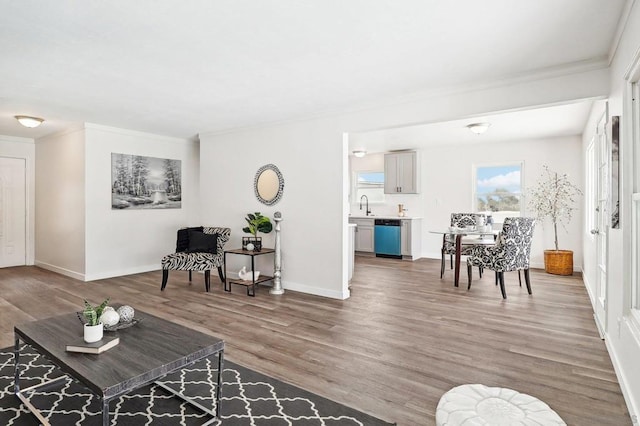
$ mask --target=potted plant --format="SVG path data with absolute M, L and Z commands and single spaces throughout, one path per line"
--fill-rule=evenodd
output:
M 562 225 L 566 230 L 566 225 L 571 221 L 576 197 L 582 194 L 581 190 L 569 180 L 568 175 L 553 172 L 545 165 L 544 170 L 536 186 L 530 193 L 529 205 L 536 213 L 537 220 L 543 221 L 548 217 L 553 225 L 555 250 L 544 250 L 545 271 L 552 274 L 563 275 L 571 275 L 573 271 L 573 250 L 560 250 L 558 242 L 558 224 Z
M 84 305 L 83 315 L 86 321 L 84 325 L 84 338 L 85 342 L 90 343 L 100 341 L 103 336 L 103 325 L 100 321 L 103 312 L 107 306 L 110 299 L 107 299 L 97 306 L 92 306 L 85 298 Z
M 261 241 L 261 237 L 258 237 L 258 233 L 261 232 L 266 234 L 272 231 L 273 227 L 270 219 L 259 212 L 247 214 L 245 219 L 249 226 L 243 228 L 243 232 L 253 235 L 253 240 L 247 238 L 246 241 L 243 237 L 243 249 L 260 251 L 262 246 Z

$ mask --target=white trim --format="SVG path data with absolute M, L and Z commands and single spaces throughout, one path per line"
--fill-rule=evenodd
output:
M 634 403 L 634 399 L 631 394 L 629 385 L 625 375 L 623 366 L 620 361 L 614 345 L 611 344 L 611 339 L 607 338 L 604 338 L 605 345 L 609 354 L 621 391 L 634 425 L 638 423 L 637 419 L 637 415 L 639 407 Z M 637 337 L 638 333 L 633 331 L 634 327 L 629 324 L 625 319 L 624 323 L 629 329 L 630 334 L 635 337 L 636 344 L 640 346 L 640 342 Z
M 0 135 L 0 141 L 5 142 L 24 143 L 31 144 L 35 144 L 35 139 L 29 138 L 19 137 L 4 135 Z
M 608 55 L 608 63 L 610 67 L 617 51 L 620 41 L 625 30 L 630 16 L 631 12 L 636 0 L 627 0 L 624 7 L 617 24 L 613 42 L 611 44 Z
M 520 216 L 524 216 L 526 203 L 525 196 L 524 174 L 525 175 L 524 167 L 525 169 L 524 160 L 519 161 L 487 163 L 476 163 L 472 164 L 472 189 L 471 212 L 478 212 L 477 203 L 477 168 L 501 167 L 505 167 L 519 165 L 520 167 Z
M 638 324 L 640 327 L 640 266 L 637 260 L 640 253 L 640 241 L 638 237 L 640 233 L 640 221 L 639 217 L 640 213 L 640 193 L 635 193 L 632 195 L 631 210 L 631 256 L 631 262 L 630 267 L 631 271 L 631 313 L 634 318 L 638 320 Z
M 349 298 L 350 296 L 349 290 L 341 291 L 329 290 L 325 288 L 314 287 L 299 283 L 290 281 L 283 281 L 283 289 L 290 291 L 297 291 L 303 293 L 326 297 L 334 299 L 344 300 Z
M 357 170 L 352 172 L 351 173 L 351 192 L 354 196 L 353 203 L 357 204 L 361 201 L 358 198 L 358 174 L 365 173 L 381 173 L 385 176 L 384 170 Z M 374 205 L 384 205 L 387 203 L 386 198 L 387 193 L 384 193 L 384 181 L 381 187 L 384 200 L 380 201 L 369 201 L 369 206 Z
M 120 277 L 135 274 L 156 271 L 160 269 L 160 265 L 157 263 L 153 263 L 155 264 L 139 266 L 111 271 L 100 272 L 92 274 L 84 274 L 84 281 L 92 281 L 116 277 Z
M 84 129 L 90 129 L 113 133 L 122 135 L 133 136 L 140 138 L 152 139 L 155 142 L 161 141 L 166 142 L 182 144 L 189 143 L 200 143 L 197 139 L 180 138 L 144 132 L 107 126 L 91 123 L 84 123 Z
M 82 273 L 70 270 L 36 260 L 35 262 L 35 266 L 67 276 L 81 281 L 85 281 L 85 275 Z
M 576 78 L 580 74 L 606 70 L 610 67 L 607 55 L 603 56 L 561 65 L 544 68 L 521 74 L 510 74 L 496 79 L 479 82 L 467 85 L 461 84 L 454 86 L 415 92 L 410 94 L 342 109 L 334 109 L 293 119 L 283 120 L 274 120 L 262 123 L 210 131 L 199 132 L 199 136 L 213 137 L 247 131 L 254 131 L 279 126 L 289 125 L 297 123 L 365 112 L 382 108 L 389 108 L 417 102 L 428 102 L 432 99 L 496 89 L 506 88 L 520 84 L 538 83 L 542 81 L 566 77 Z M 582 99 L 573 99 L 568 102 L 555 102 L 536 106 L 538 107 L 560 105 L 583 100 L 596 99 L 603 99 L 604 94 L 595 97 L 589 96 Z M 516 108 L 501 112 L 510 112 L 530 109 L 531 106 Z M 461 119 L 474 117 L 477 115 L 452 117 L 449 119 Z M 359 132 L 363 129 L 347 129 L 348 132 Z M 433 122 L 449 121 L 443 117 Z M 370 131 L 383 129 L 388 127 L 367 129 Z M 428 122 L 421 122 L 421 124 L 428 124 Z M 487 115 L 487 111 L 481 115 Z M 409 123 L 403 123 L 403 127 Z

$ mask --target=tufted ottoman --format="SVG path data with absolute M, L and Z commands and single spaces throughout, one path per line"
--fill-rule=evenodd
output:
M 436 426 L 448 426 L 463 425 L 467 426 L 484 425 L 488 426 L 511 425 L 542 425 L 546 426 L 567 424 L 547 404 L 529 395 L 520 393 L 510 389 L 495 387 L 489 387 L 479 384 L 465 384 L 451 389 L 442 396 L 438 404 L 436 412 Z

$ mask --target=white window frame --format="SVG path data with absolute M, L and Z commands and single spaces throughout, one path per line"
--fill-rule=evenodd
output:
M 353 182 L 353 186 L 352 193 L 354 194 L 354 198 L 353 202 L 357 203 L 361 202 L 358 196 L 358 189 L 360 188 L 358 178 L 358 174 L 375 173 L 382 173 L 384 176 L 384 170 L 357 170 L 353 172 L 352 180 Z M 380 201 L 373 200 L 369 200 L 369 205 L 378 205 L 385 204 L 386 198 L 386 194 L 384 194 L 384 181 L 383 179 L 382 188 L 382 200 Z
M 525 166 L 524 161 L 514 161 L 510 162 L 486 163 L 472 164 L 472 212 L 482 213 L 478 211 L 477 196 L 477 172 L 478 168 L 498 167 L 515 166 L 520 166 L 520 216 L 524 216 L 526 203 L 525 196 L 525 182 L 524 178 L 525 174 L 524 168 Z M 496 221 L 493 223 L 501 223 L 503 222 Z
M 639 51 L 624 77 L 626 81 L 624 96 L 623 118 L 625 117 L 621 127 L 622 136 L 620 141 L 626 141 L 621 147 L 621 154 L 620 163 L 622 167 L 621 182 L 623 190 L 620 196 L 620 229 L 629 228 L 628 237 L 623 236 L 623 248 L 624 282 L 629 282 L 629 288 L 625 289 L 624 295 L 625 301 L 625 310 L 628 316 L 630 329 L 636 340 L 640 343 L 640 266 L 638 259 L 640 252 L 640 114 L 640 51 Z M 625 207 L 625 200 L 628 200 L 629 207 Z M 625 147 L 630 152 L 624 152 Z

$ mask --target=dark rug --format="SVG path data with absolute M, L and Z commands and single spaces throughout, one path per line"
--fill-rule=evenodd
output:
M 221 419 L 213 424 L 246 426 L 279 425 L 360 425 L 365 426 L 390 424 L 366 414 L 225 360 L 224 364 Z M 111 401 L 110 406 L 111 425 L 200 425 L 212 418 L 158 386 L 150 385 Z M 51 388 L 31 394 L 30 402 L 39 409 L 52 425 L 101 425 L 101 405 L 98 399 L 83 386 L 67 376 L 65 380 Z M 189 396 L 205 407 L 213 407 L 215 400 L 215 383 L 217 379 L 217 357 L 198 362 L 186 369 L 163 378 L 164 384 Z M 14 370 L 13 348 L 0 349 L 0 425 L 39 425 L 37 421 L 13 394 Z M 64 375 L 60 370 L 30 347 L 26 346 L 21 353 L 21 389 Z

